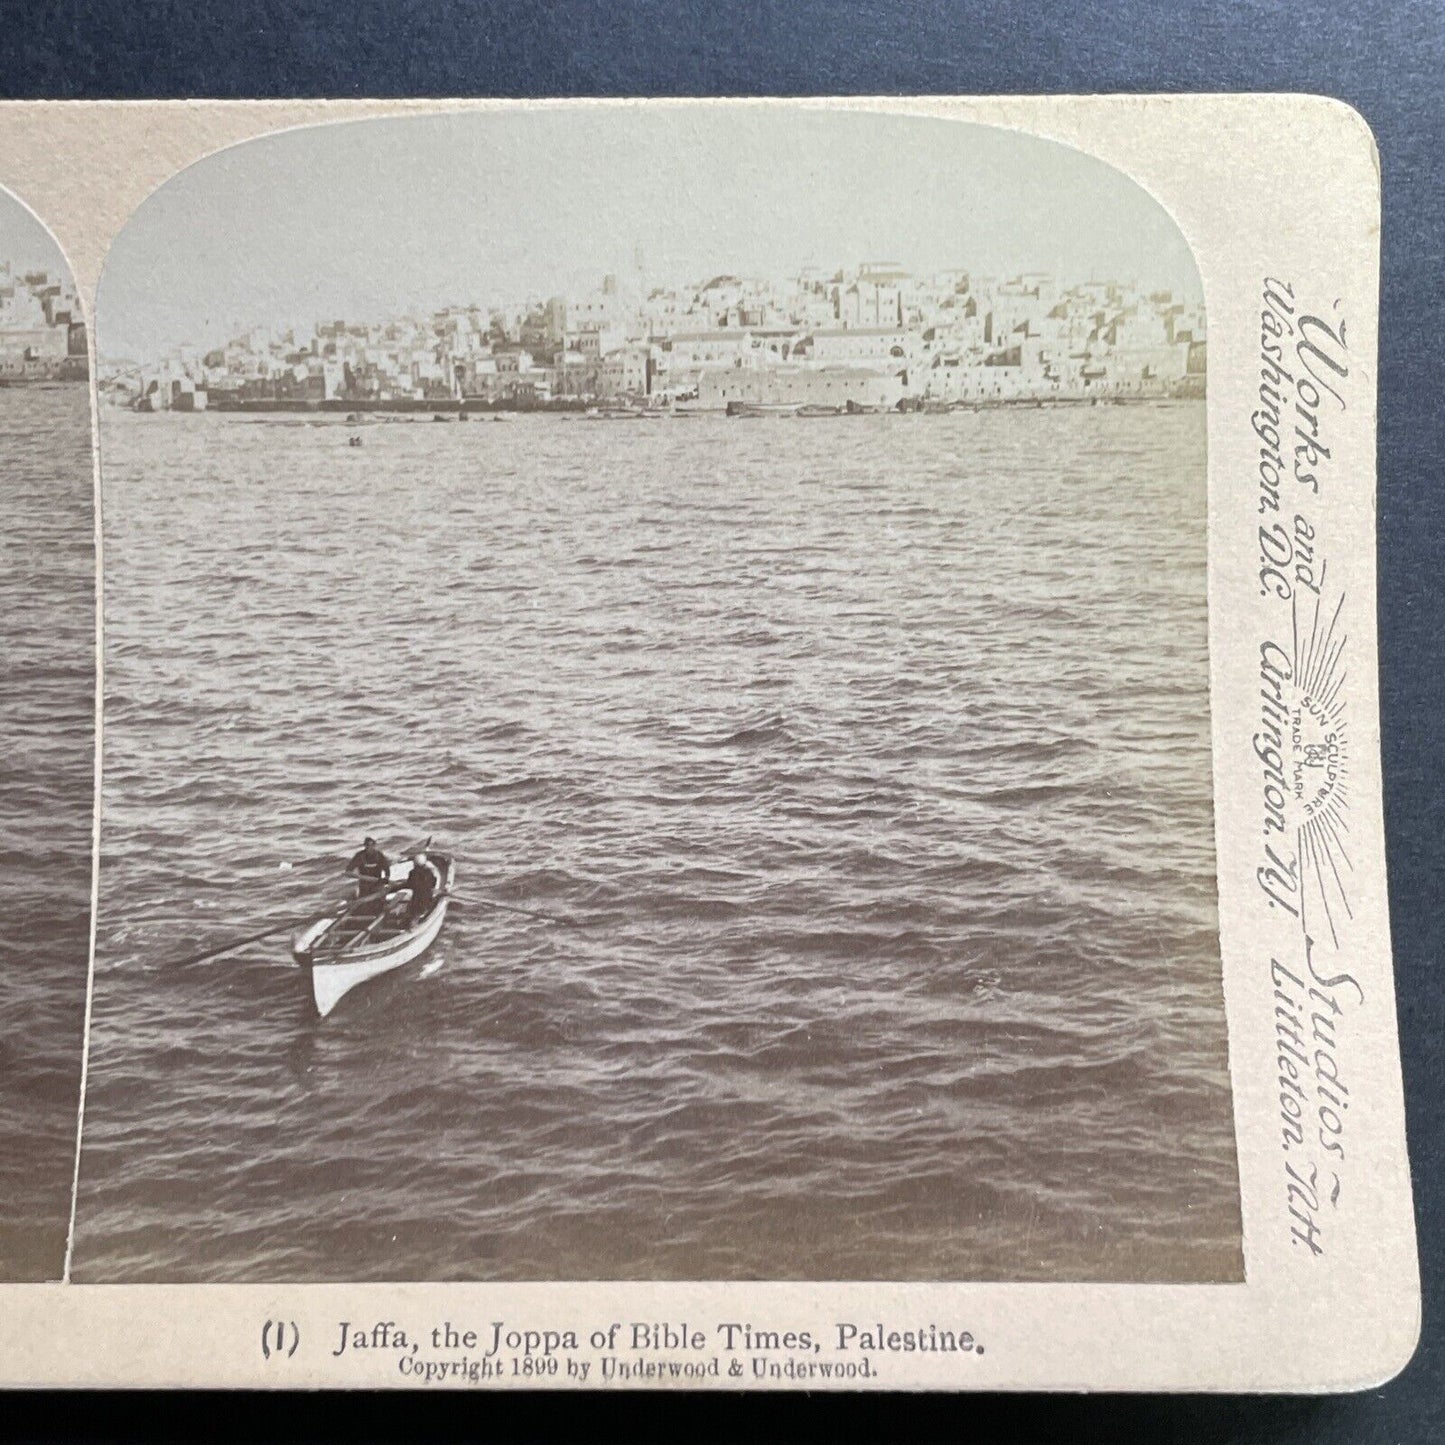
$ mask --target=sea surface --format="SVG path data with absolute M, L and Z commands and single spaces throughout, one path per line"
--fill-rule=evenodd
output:
M 95 579 L 93 469 L 89 389 L 79 384 L 0 387 L 0 805 L 0 864 L 9 882 L 0 917 L 0 1282 L 59 1279 L 63 1268 L 74 1166 L 88 966 L 95 750 Z
M 103 416 L 107 662 L 102 864 L 95 1007 L 74 1270 L 81 1281 L 671 1279 L 1228 1280 L 1242 1277 L 1240 1218 L 1218 947 L 1207 693 L 1204 409 L 1189 403 L 815 419 L 320 421 L 280 416 Z M 339 866 L 368 831 L 395 847 L 429 834 L 458 857 L 458 906 L 430 954 L 313 1020 L 284 933 L 205 965 L 176 959 L 344 896 Z M 335 861 L 283 873 L 279 862 L 329 855 Z

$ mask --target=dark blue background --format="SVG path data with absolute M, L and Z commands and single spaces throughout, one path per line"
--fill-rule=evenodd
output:
M 1445 370 L 1439 339 L 1445 220 L 1445 9 L 1438 3 L 1332 5 L 1034 0 L 1016 5 L 904 0 L 892 4 L 794 3 L 415 3 L 110 3 L 0 4 L 0 97 L 705 95 L 1280 90 L 1326 93 L 1353 103 L 1373 126 L 1383 158 L 1384 271 L 1381 319 L 1379 542 L 1385 788 L 1395 952 L 1425 1293 L 1425 1339 L 1407 1373 L 1382 1391 L 1330 1400 L 1087 1400 L 775 1401 L 647 1402 L 654 1427 L 689 1427 L 696 1418 L 752 1426 L 777 1439 L 816 1425 L 886 1438 L 924 1423 L 966 1435 L 1000 1425 L 1026 1440 L 1038 1435 L 1343 1442 L 1445 1439 L 1441 1274 L 1442 1006 L 1432 966 L 1445 949 L 1440 910 L 1442 791 L 1437 763 L 1445 740 L 1441 576 Z M 285 1431 L 315 1438 L 410 1432 L 419 1403 L 390 1400 L 379 1411 L 355 1397 L 348 1401 L 260 1401 L 221 1420 L 207 1401 L 169 1401 L 170 1423 L 226 1434 Z M 135 1430 L 152 1409 L 135 1400 L 106 1409 L 36 1398 L 51 1431 L 106 1439 Z M 594 1439 L 621 1403 L 616 1396 L 595 1409 L 564 1401 L 550 1422 L 509 1408 L 509 1432 L 550 1439 L 568 1425 Z M 424 1416 L 432 1427 L 493 1433 L 501 1402 L 469 1397 Z M 1318 158 L 1321 185 L 1331 173 L 1328 155 Z

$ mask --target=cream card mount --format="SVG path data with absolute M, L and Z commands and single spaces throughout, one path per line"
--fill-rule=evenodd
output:
M 0 185 L 48 230 L 70 274 L 46 281 L 23 259 L 3 273 L 0 358 L 51 346 L 62 293 L 88 328 L 104 634 L 93 957 L 66 985 L 84 1001 L 83 1102 L 58 1280 L 1 1285 L 0 1356 L 11 1384 L 1282 1390 L 1360 1389 L 1399 1370 L 1415 1346 L 1419 1307 L 1386 902 L 1378 742 L 1374 522 L 1379 173 L 1369 129 L 1336 101 L 1278 95 L 795 101 L 90 103 L 0 105 Z M 60 383 L 37 375 L 0 390 L 0 411 Z

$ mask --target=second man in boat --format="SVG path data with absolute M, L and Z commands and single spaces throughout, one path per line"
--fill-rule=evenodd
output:
M 424 850 L 413 855 L 413 862 L 405 883 L 411 894 L 404 921 L 409 925 L 425 916 L 431 910 L 442 881 L 439 871 L 428 859 Z

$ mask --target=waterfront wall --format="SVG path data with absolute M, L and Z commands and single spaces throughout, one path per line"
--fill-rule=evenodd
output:
M 84 382 L 88 380 L 88 368 L 85 356 L 70 356 L 35 358 L 0 352 L 0 385 L 10 385 L 41 382 Z
M 867 368 L 845 367 L 812 368 L 779 366 L 758 369 L 712 368 L 699 372 L 697 386 L 699 407 L 723 409 L 731 402 L 764 405 L 818 405 L 844 407 L 851 402 L 857 406 L 894 408 L 905 394 L 900 376 Z

